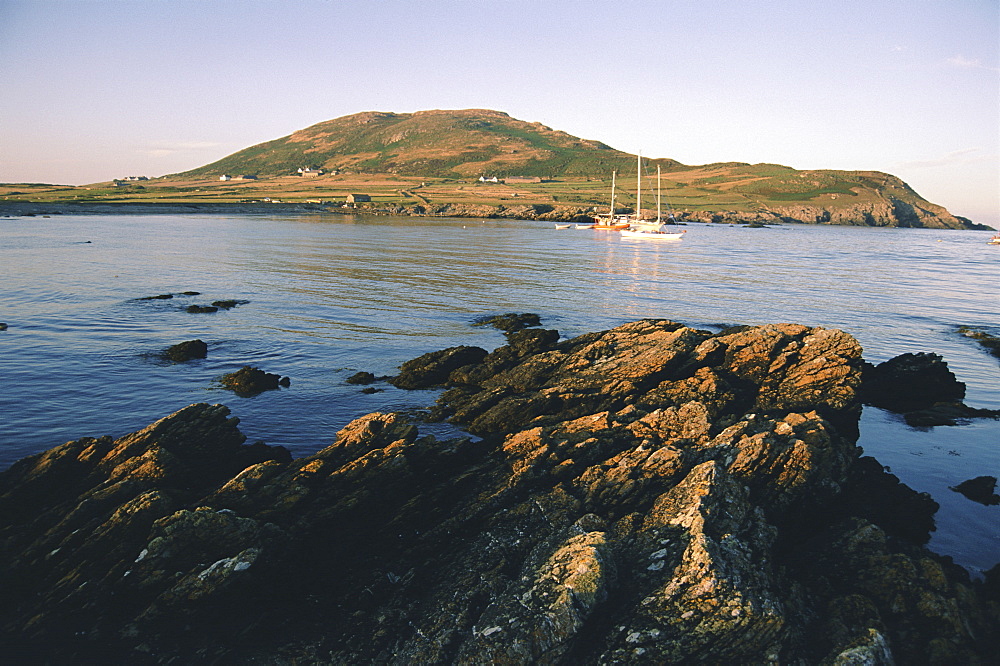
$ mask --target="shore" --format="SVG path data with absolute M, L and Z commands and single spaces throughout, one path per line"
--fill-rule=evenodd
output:
M 193 404 L 129 436 L 79 439 L 20 461 L 0 476 L 0 635 L 15 655 L 51 661 L 379 663 L 797 663 L 988 663 L 1000 645 L 1000 570 L 993 568 L 982 583 L 925 547 L 936 506 L 929 497 L 912 491 L 856 446 L 860 407 L 893 395 L 889 408 L 911 415 L 947 402 L 959 410 L 965 389 L 933 354 L 868 366 L 855 339 L 841 331 L 788 324 L 736 327 L 715 334 L 664 320 L 644 320 L 560 342 L 558 331 L 511 325 L 501 348 L 453 347 L 412 359 L 393 377 L 363 379 L 407 389 L 445 388 L 425 418 L 449 421 L 478 436 L 441 440 L 421 435 L 412 415 L 373 413 L 354 420 L 321 452 L 299 459 L 262 442 L 249 445 L 224 405 Z
M 208 203 L 198 202 L 184 203 L 120 202 L 110 203 L 88 202 L 60 202 L 56 203 L 38 202 L 22 202 L 0 201 L 0 217 L 39 217 L 63 215 L 165 215 L 188 214 L 251 214 L 300 213 L 323 212 L 329 207 L 321 204 L 299 203 Z
M 223 214 L 257 215 L 326 213 L 330 214 L 472 218 L 477 219 L 518 219 L 568 223 L 593 223 L 594 206 L 535 204 L 466 204 L 452 203 L 430 204 L 379 204 L 375 203 L 345 204 L 332 202 L 304 203 L 261 201 L 232 203 L 220 202 L 172 202 L 162 203 L 135 201 L 112 202 L 38 202 L 0 201 L 0 217 L 50 216 L 57 215 L 110 215 Z M 830 225 L 992 230 L 989 226 L 937 212 L 910 212 L 900 218 L 897 210 L 887 207 L 862 206 L 856 209 L 830 210 L 821 207 L 799 205 L 773 210 L 743 211 L 680 211 L 674 214 L 671 221 L 678 224 L 699 223 L 762 225 L 781 224 Z

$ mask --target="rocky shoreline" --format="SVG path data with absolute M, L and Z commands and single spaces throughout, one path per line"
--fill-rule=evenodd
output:
M 0 476 L 0 646 L 21 663 L 608 663 L 987 664 L 1000 650 L 1000 573 L 995 567 L 982 582 L 923 546 L 933 525 L 934 501 L 909 489 L 856 447 L 859 414 L 875 375 L 878 394 L 899 392 L 918 375 L 953 404 L 963 395 L 931 357 L 875 370 L 863 361 L 858 341 L 840 331 L 786 324 L 703 331 L 665 320 L 645 320 L 563 341 L 555 331 L 512 326 L 497 351 L 455 347 L 412 359 L 389 382 L 408 389 L 445 388 L 428 418 L 451 420 L 477 436 L 443 440 L 421 435 L 416 424 L 396 413 L 366 415 L 348 424 L 325 450 L 295 461 L 283 448 L 246 442 L 225 405 L 193 404 L 129 436 L 79 439 L 22 460 Z M 933 397 L 909 395 L 901 409 L 937 404 Z
M 351 207 L 318 203 L 205 203 L 201 202 L 177 203 L 124 202 L 110 203 L 81 202 L 74 203 L 0 202 L 0 216 L 48 216 L 66 214 L 132 215 L 237 213 L 246 215 L 284 213 L 290 214 L 319 213 L 441 217 L 489 219 L 516 219 L 586 223 L 593 222 L 593 207 L 553 204 L 470 205 L 453 203 L 400 205 L 356 204 Z M 992 230 L 989 226 L 975 223 L 961 216 L 953 216 L 944 208 L 930 204 L 925 208 L 888 201 L 835 208 L 820 206 L 798 205 L 755 211 L 677 211 L 674 217 L 679 224 L 700 223 L 763 225 L 788 223 L 792 224 Z

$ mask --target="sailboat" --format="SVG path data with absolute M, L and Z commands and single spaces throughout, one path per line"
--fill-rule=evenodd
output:
M 680 240 L 686 232 L 686 229 L 679 232 L 667 230 L 667 225 L 662 222 L 661 209 L 661 189 L 660 185 L 661 171 L 659 164 L 657 168 L 657 215 L 655 221 L 644 221 L 641 216 L 641 155 L 637 155 L 637 202 L 634 217 L 628 228 L 621 231 L 622 238 L 633 238 L 659 240 Z
M 616 171 L 612 172 L 612 181 L 611 202 L 608 214 L 599 214 L 595 215 L 595 223 L 586 227 L 578 226 L 578 228 L 591 228 L 597 230 L 621 230 L 629 228 L 630 222 L 627 216 L 615 214 L 615 195 Z

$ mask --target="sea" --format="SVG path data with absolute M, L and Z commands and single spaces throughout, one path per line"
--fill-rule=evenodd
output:
M 476 345 L 491 350 L 505 343 L 501 332 L 473 324 L 484 315 L 532 312 L 567 338 L 644 318 L 665 318 L 713 331 L 727 325 L 790 322 L 846 330 L 862 343 L 866 360 L 876 364 L 904 352 L 937 352 L 967 387 L 967 405 L 1000 409 L 1000 361 L 955 329 L 962 324 L 1000 335 L 1000 247 L 986 245 L 991 232 L 791 225 L 754 228 L 692 223 L 681 242 L 627 239 L 613 232 L 556 228 L 552 223 L 516 220 L 354 216 L 319 212 L 260 214 L 61 215 L 0 218 L 0 341 L 0 470 L 23 457 L 84 436 L 122 436 L 194 402 L 226 403 L 250 442 L 262 440 L 305 456 L 328 445 L 346 423 L 369 412 L 425 409 L 436 400 L 436 391 L 401 391 L 381 382 L 373 394 L 344 381 L 359 370 L 391 376 L 405 360 L 454 345 Z M 1000 560 L 1000 506 L 980 505 L 949 488 L 981 474 L 1000 477 L 1000 421 L 982 418 L 947 427 L 911 428 L 897 415 L 867 406 L 862 414 L 860 445 L 913 489 L 930 494 L 941 505 L 929 548 L 952 558 L 976 578 Z M 290 387 L 242 398 L 220 387 L 218 377 L 248 364 L 290 378 Z M 208 343 L 208 358 L 182 363 L 165 363 L 159 355 L 167 347 L 194 338 Z M 246 302 L 212 313 L 189 313 L 187 307 L 228 299 Z M 422 425 L 422 431 L 441 437 L 457 434 L 452 425 Z

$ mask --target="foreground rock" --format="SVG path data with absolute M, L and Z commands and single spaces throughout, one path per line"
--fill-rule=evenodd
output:
M 21 461 L 0 476 L 0 634 L 10 656 L 54 663 L 959 663 L 990 663 L 1000 631 L 997 602 L 955 566 L 923 549 L 934 505 L 906 488 L 855 447 L 862 365 L 859 344 L 843 332 L 786 325 L 741 328 L 714 334 L 663 321 L 645 321 L 558 343 L 556 335 L 511 351 L 441 353 L 419 364 L 413 385 L 450 385 L 437 411 L 484 436 L 436 441 L 396 414 L 370 414 L 348 424 L 328 448 L 300 460 L 262 444 L 247 446 L 224 406 L 194 405 L 127 437 L 78 440 Z

